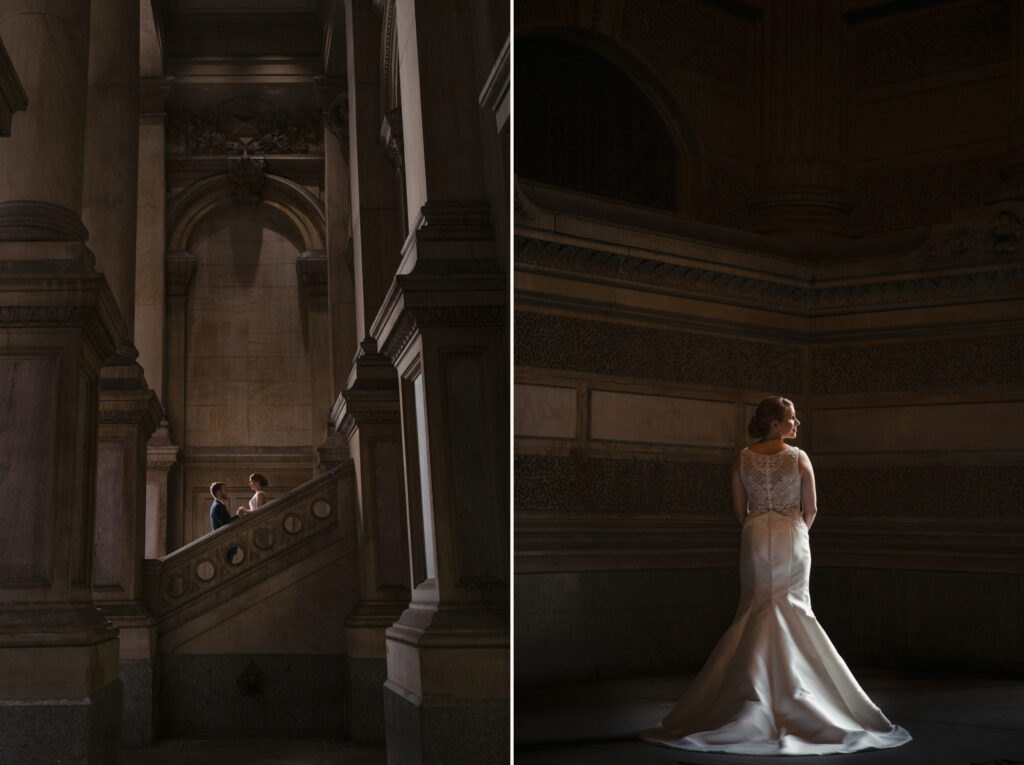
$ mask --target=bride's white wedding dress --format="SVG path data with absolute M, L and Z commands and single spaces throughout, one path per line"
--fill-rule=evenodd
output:
M 814 616 L 809 597 L 810 552 L 807 528 L 800 511 L 799 449 L 788 446 L 775 455 L 764 455 L 745 449 L 740 456 L 740 475 L 748 496 L 749 514 L 741 531 L 741 596 L 735 619 L 679 702 L 658 726 L 642 735 L 643 740 L 681 749 L 759 755 L 790 755 L 844 753 L 866 749 L 898 747 L 912 739 L 908 732 L 890 722 L 862 690 Z

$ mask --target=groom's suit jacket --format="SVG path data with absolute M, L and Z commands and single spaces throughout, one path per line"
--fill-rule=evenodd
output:
M 231 516 L 225 505 L 219 500 L 215 500 L 211 507 L 210 514 L 211 524 L 214 531 L 236 519 L 236 517 Z

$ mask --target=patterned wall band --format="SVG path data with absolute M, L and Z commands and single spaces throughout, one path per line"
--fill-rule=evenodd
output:
M 515 314 L 515 364 L 521 366 L 557 369 L 704 385 L 775 390 L 792 392 L 801 389 L 801 351 L 795 346 L 779 345 L 662 329 L 522 311 Z

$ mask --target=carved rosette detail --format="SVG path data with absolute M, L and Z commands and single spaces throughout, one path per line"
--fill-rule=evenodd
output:
M 1003 209 L 992 218 L 987 225 L 973 225 L 938 228 L 929 241 L 916 254 L 917 259 L 928 264 L 941 265 L 954 265 L 1017 260 L 1019 256 L 1021 241 L 1024 234 L 1020 219 L 1012 210 Z

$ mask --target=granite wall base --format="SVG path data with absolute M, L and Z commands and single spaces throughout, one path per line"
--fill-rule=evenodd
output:
M 119 675 L 124 687 L 122 739 L 126 745 L 146 745 L 154 739 L 154 722 L 156 718 L 154 704 L 154 690 L 156 682 L 154 662 L 150 660 L 121 661 L 119 668 Z
M 159 705 L 160 709 L 159 735 L 166 737 L 239 735 L 334 736 L 346 735 L 347 662 L 345 656 L 320 654 L 311 655 L 267 654 L 197 655 L 173 654 L 160 657 Z
M 480 699 L 462 699 L 430 697 L 414 701 L 389 683 L 384 686 L 384 706 L 388 765 L 506 765 L 509 761 L 509 722 L 510 708 L 507 700 Z
M 50 699 L 39 701 L 5 701 L 0 707 L 0 763 L 16 763 L 20 765 L 106 765 L 119 762 L 122 712 L 122 683 L 116 680 L 85 699 Z
M 517 574 L 515 589 L 515 682 L 518 689 L 612 678 L 698 671 L 734 617 L 739 591 L 739 571 L 731 568 L 697 568 L 693 569 Z M 811 594 L 815 615 L 850 666 L 902 669 L 1024 674 L 1024 658 L 1019 637 L 1024 631 L 1024 576 L 1009 574 L 815 567 L 811 576 Z
M 368 743 L 383 741 L 385 737 L 383 695 L 383 689 L 387 676 L 387 668 L 386 659 L 359 658 L 347 658 L 349 685 L 348 689 L 349 695 L 348 707 L 349 711 L 348 736 L 353 742 Z

